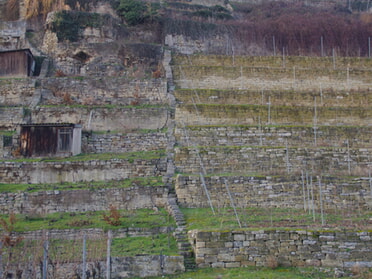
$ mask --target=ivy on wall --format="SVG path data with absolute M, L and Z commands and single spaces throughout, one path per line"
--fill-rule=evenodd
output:
M 75 42 L 79 39 L 84 28 L 90 27 L 94 28 L 98 28 L 102 27 L 105 21 L 105 16 L 102 16 L 96 13 L 92 13 L 77 11 L 62 11 L 57 13 L 55 18 L 52 24 L 52 31 L 57 33 L 58 41 L 66 41 Z

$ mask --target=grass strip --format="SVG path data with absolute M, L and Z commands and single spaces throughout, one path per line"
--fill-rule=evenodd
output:
M 36 184 L 0 184 L 0 193 L 7 193 L 26 192 L 31 193 L 35 192 L 56 190 L 60 191 L 73 190 L 98 190 L 102 189 L 123 188 L 138 186 L 152 187 L 163 186 L 162 177 L 158 176 L 159 177 L 142 177 L 130 178 L 121 180 L 101 181 L 84 182 L 66 183 Z
M 13 225 L 13 232 L 21 232 L 41 230 L 56 229 L 62 230 L 67 229 L 76 229 L 99 228 L 105 231 L 110 230 L 114 230 L 122 228 L 148 228 L 148 229 L 160 227 L 175 227 L 175 222 L 165 209 L 161 208 L 156 211 L 149 209 L 125 210 L 119 210 L 120 218 L 118 219 L 119 225 L 115 226 L 104 220 L 104 215 L 109 215 L 111 211 L 79 212 L 63 212 L 47 214 L 35 214 L 31 215 L 21 214 L 16 214 L 16 221 Z M 1 215 L 1 217 L 5 222 L 9 223 L 9 215 Z

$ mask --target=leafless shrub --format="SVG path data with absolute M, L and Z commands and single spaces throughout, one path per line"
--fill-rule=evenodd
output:
M 19 17 L 19 1 L 17 0 L 8 0 L 5 7 L 5 19 L 8 21 L 13 21 L 18 19 Z
M 275 256 L 271 255 L 269 255 L 266 260 L 266 263 L 267 267 L 271 268 L 272 269 L 276 269 L 278 266 L 278 262 Z
M 105 222 L 109 224 L 114 226 L 118 226 L 121 224 L 120 217 L 121 217 L 119 212 L 117 208 L 115 206 L 111 205 L 110 206 L 109 214 L 107 216 L 104 212 L 103 214 L 103 218 Z

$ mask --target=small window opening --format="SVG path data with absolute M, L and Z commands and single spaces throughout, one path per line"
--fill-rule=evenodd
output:
M 62 152 L 71 150 L 72 136 L 72 129 L 68 128 L 60 128 L 58 132 L 58 151 Z
M 73 58 L 83 63 L 87 62 L 91 57 L 90 55 L 82 51 L 79 52 L 73 56 Z
M 5 136 L 4 134 L 3 139 L 3 147 L 11 147 L 12 145 L 12 140 L 13 142 L 12 136 Z

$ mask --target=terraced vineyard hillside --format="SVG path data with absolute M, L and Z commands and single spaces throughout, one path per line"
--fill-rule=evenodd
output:
M 176 88 L 174 92 L 177 102 L 175 114 L 175 166 L 176 176 L 175 189 L 180 207 L 184 208 L 189 228 L 195 228 L 197 210 L 191 208 L 206 208 L 209 214 L 204 215 L 206 227 L 224 230 L 228 227 L 255 229 L 281 227 L 311 230 L 315 228 L 339 228 L 355 230 L 371 229 L 372 186 L 371 173 L 372 129 L 371 59 L 357 58 L 279 57 L 244 57 L 195 55 L 189 56 L 176 56 L 172 59 L 172 67 Z M 209 236 L 192 234 L 198 267 L 217 266 L 222 267 L 266 264 L 265 256 L 255 258 L 248 253 L 231 252 L 235 248 L 250 250 L 243 243 L 226 252 L 222 246 L 228 243 L 221 234 Z M 267 247 L 263 255 L 274 255 L 280 264 L 297 265 L 291 256 L 280 258 L 283 251 Z M 219 254 L 206 246 L 213 239 L 222 243 Z M 247 235 L 238 236 L 233 231 L 227 238 L 249 240 Z M 322 250 L 324 260 L 318 263 L 325 266 L 336 264 L 327 262 L 328 255 Z M 286 218 L 276 219 L 276 212 L 287 209 Z M 337 262 L 361 261 L 363 257 L 343 260 Z M 228 259 L 221 254 L 234 255 Z

